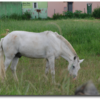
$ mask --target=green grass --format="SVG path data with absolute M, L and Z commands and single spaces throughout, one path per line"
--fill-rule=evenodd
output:
M 72 79 L 68 77 L 68 73 L 67 68 L 68 62 L 62 58 L 57 59 L 55 65 L 55 69 L 56 73 L 55 78 L 56 78 L 56 82 L 60 84 L 61 85 L 52 85 L 51 73 L 49 73 L 47 77 L 44 76 L 45 70 L 45 66 L 46 62 L 45 59 L 32 59 L 24 57 L 20 58 L 19 62 L 17 66 L 17 73 L 19 81 L 18 83 L 15 82 L 13 78 L 12 73 L 9 67 L 6 73 L 7 75 L 7 79 L 4 83 L 0 82 L 0 95 L 74 95 L 74 90 L 75 92 L 76 87 L 91 79 L 96 86 L 99 92 L 100 92 L 100 81 L 98 80 L 100 77 L 100 20 L 96 20 L 94 19 L 90 20 L 84 19 L 86 20 L 78 19 L 69 19 L 65 20 L 64 19 L 60 20 L 40 20 L 42 21 L 36 20 L 37 21 L 33 20 L 26 21 L 28 20 L 23 21 L 11 20 L 0 20 L 0 34 L 5 33 L 5 29 L 9 29 L 10 31 L 19 30 L 35 32 L 40 32 L 48 30 L 56 32 L 63 35 L 72 45 L 77 53 L 80 59 L 85 59 L 83 63 L 81 65 L 81 69 L 79 70 L 78 77 L 76 81 L 72 81 Z M 0 38 L 2 38 L 1 35 Z

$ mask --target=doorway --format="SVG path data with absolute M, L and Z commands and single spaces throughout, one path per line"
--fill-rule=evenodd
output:
M 68 11 L 74 12 L 73 11 L 73 2 L 68 2 Z
M 87 5 L 87 14 L 91 14 L 92 12 L 92 5 L 93 4 L 89 3 Z

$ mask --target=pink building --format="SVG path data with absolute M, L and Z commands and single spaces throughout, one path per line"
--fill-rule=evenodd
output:
M 94 9 L 95 8 L 100 7 L 100 2 L 89 2 L 91 1 L 87 2 L 68 2 L 64 1 L 66 2 L 62 2 L 58 1 L 60 2 L 48 2 L 48 17 L 52 17 L 54 14 L 54 13 L 58 14 L 56 13 L 63 14 L 64 11 L 70 11 L 75 12 L 77 10 L 81 10 L 83 14 L 85 12 L 86 13 L 92 13 Z

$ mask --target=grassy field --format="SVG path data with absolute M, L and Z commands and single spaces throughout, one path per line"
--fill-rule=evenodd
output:
M 73 19 L 68 19 L 66 20 L 40 20 L 42 21 L 35 20 L 26 21 L 6 20 L 0 20 L 0 38 L 4 37 L 3 36 L 2 34 L 6 33 L 4 29 L 8 29 L 11 31 L 20 30 L 34 32 L 40 32 L 48 30 L 56 32 L 63 35 L 66 39 L 70 42 L 77 53 L 80 59 L 85 59 L 83 63 L 81 65 L 81 69 L 79 70 L 78 77 L 76 81 L 72 81 L 71 78 L 68 77 L 68 73 L 67 68 L 68 62 L 62 58 L 57 59 L 55 65 L 55 69 L 56 73 L 55 78 L 56 78 L 56 82 L 60 84 L 61 85 L 52 85 L 51 78 L 51 73 L 48 74 L 47 78 L 44 76 L 45 72 L 45 66 L 46 62 L 45 59 L 32 59 L 24 57 L 20 58 L 19 62 L 17 66 L 17 73 L 19 81 L 18 83 L 15 82 L 13 78 L 12 73 L 9 67 L 6 73 L 7 75 L 7 79 L 4 83 L 0 82 L 0 95 L 74 95 L 75 88 L 87 81 L 91 79 L 96 86 L 99 92 L 100 92 L 100 20 L 93 20 Z

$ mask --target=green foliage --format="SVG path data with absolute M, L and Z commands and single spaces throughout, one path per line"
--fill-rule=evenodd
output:
M 18 20 L 22 19 L 21 15 L 16 14 L 13 14 L 7 18 Z
M 100 8 L 95 8 L 92 14 L 94 18 L 95 17 L 96 18 L 100 18 Z
M 41 16 L 40 18 L 39 16 L 38 20 L 42 20 Z
M 61 19 L 74 18 L 91 18 L 93 16 L 90 14 L 82 13 L 82 11 L 78 10 L 77 9 L 74 13 L 70 11 L 64 12 L 64 15 L 59 14 L 55 14 L 53 15 L 53 19 Z
M 47 17 L 47 20 L 52 20 L 52 18 L 51 17 Z
M 83 11 L 77 10 L 74 12 L 74 17 L 76 18 L 80 18 L 81 16 L 81 12 Z
M 28 11 L 27 10 L 24 14 L 20 15 L 19 15 L 15 13 L 9 16 L 4 16 L 6 15 L 1 16 L 1 19 L 9 19 L 22 20 L 29 20 L 31 17 L 31 13 Z
M 45 20 L 52 20 L 61 19 L 74 18 L 92 18 L 92 15 L 90 14 L 82 13 L 82 11 L 78 10 L 77 9 L 74 13 L 69 11 L 65 12 L 64 13 L 63 15 L 58 13 L 53 15 L 53 17 L 52 18 L 48 17 L 46 19 Z M 6 15 L 1 16 L 1 19 L 9 19 L 22 20 L 27 20 L 31 19 L 31 12 L 27 11 L 21 15 L 15 14 L 9 15 L 11 16 L 4 16 Z M 36 19 L 33 20 L 44 20 L 44 19 L 40 18 Z
M 53 17 L 54 21 L 56 19 L 61 19 L 65 17 L 61 14 L 57 13 L 58 14 L 54 14 Z
M 28 11 L 27 11 L 22 15 L 22 19 L 27 20 L 31 18 L 31 13 Z
M 65 11 L 65 16 L 68 18 L 73 18 L 73 13 L 69 11 L 67 11 L 66 13 Z

